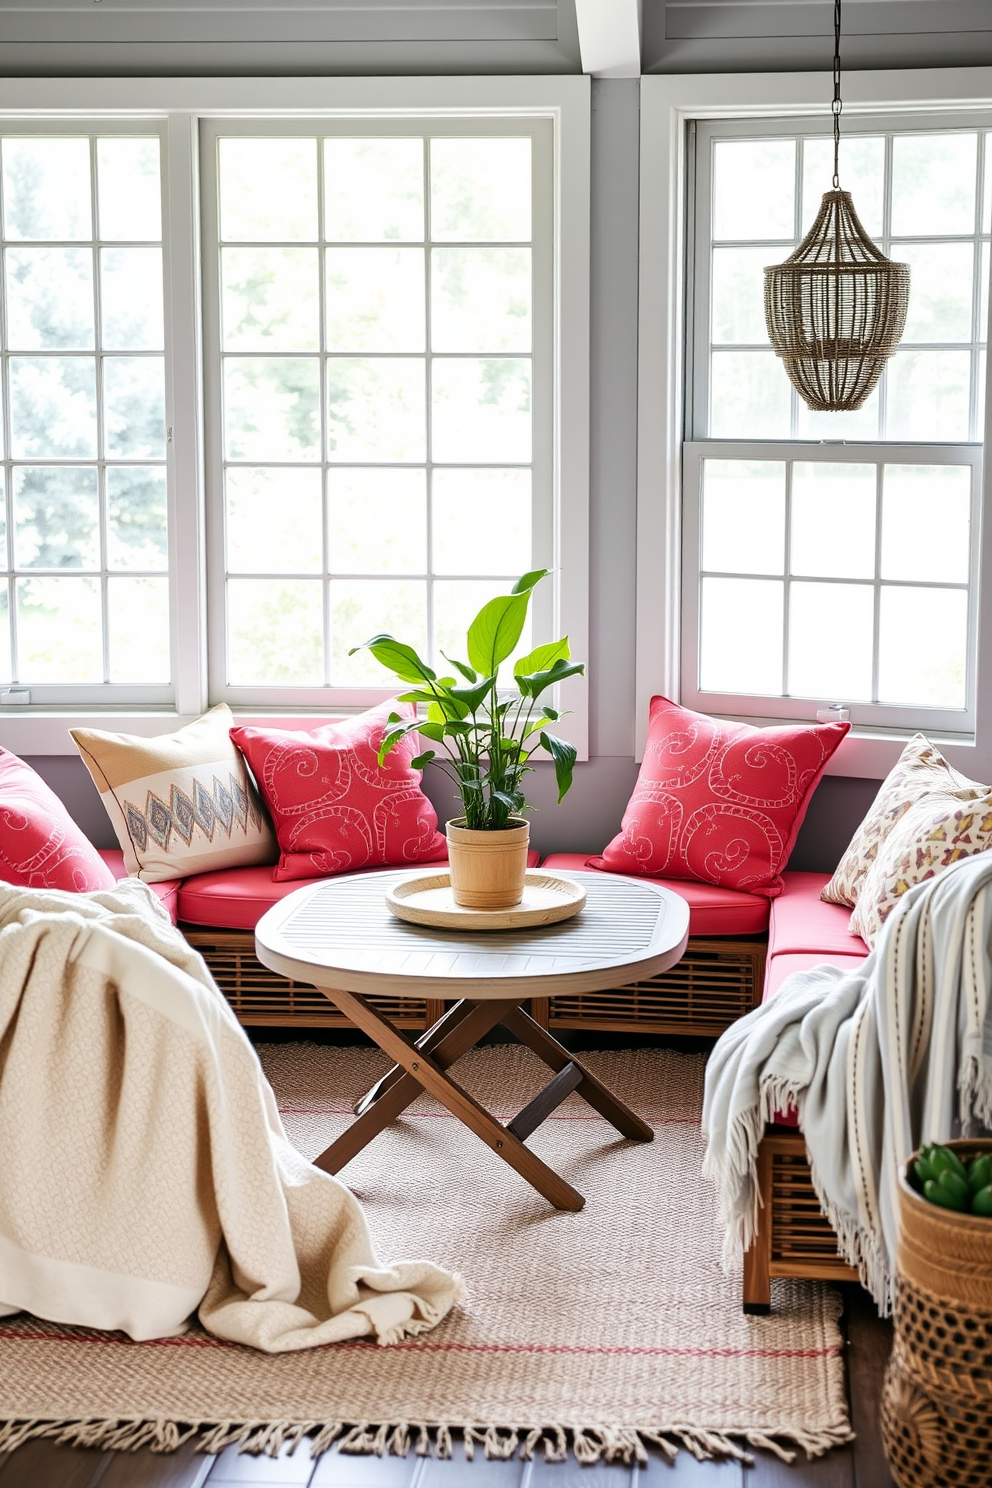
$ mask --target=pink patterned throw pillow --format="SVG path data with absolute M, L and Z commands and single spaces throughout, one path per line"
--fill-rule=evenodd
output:
M 272 873 L 276 882 L 334 874 L 368 867 L 409 866 L 446 858 L 446 841 L 437 830 L 437 814 L 420 787 L 421 774 L 409 762 L 422 749 L 417 735 L 409 735 L 378 765 L 377 753 L 390 712 L 414 717 L 413 707 L 390 701 L 355 717 L 330 723 L 308 732 L 246 727 L 231 728 L 231 738 L 246 757 L 275 825 L 281 856 Z
M 82 892 L 111 889 L 115 882 L 113 874 L 69 815 L 60 799 L 30 766 L 10 752 L 0 749 L 0 881 L 19 886 Z
M 695 713 L 660 696 L 651 701 L 647 743 L 639 777 L 617 836 L 590 866 L 627 874 L 691 880 L 776 896 L 783 888 L 780 876 L 792 849 L 810 797 L 828 761 L 851 726 L 844 722 L 759 728 Z

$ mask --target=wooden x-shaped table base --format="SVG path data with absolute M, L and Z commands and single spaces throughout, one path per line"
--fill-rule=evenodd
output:
M 397 1063 L 355 1107 L 356 1118 L 352 1125 L 315 1160 L 316 1166 L 336 1174 L 426 1089 L 557 1208 L 576 1211 L 584 1207 L 584 1196 L 525 1146 L 526 1139 L 574 1090 L 626 1138 L 647 1142 L 653 1139 L 652 1129 L 616 1097 L 512 999 L 456 1002 L 415 1044 L 358 994 L 324 987 L 327 997 Z M 554 1078 L 506 1126 L 498 1121 L 448 1074 L 448 1068 L 500 1023 L 555 1072 Z

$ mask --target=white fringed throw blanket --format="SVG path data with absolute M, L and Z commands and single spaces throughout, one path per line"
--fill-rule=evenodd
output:
M 707 1066 L 703 1126 L 708 1145 L 704 1171 L 716 1184 L 729 1247 L 752 1242 L 757 1218 L 756 1157 L 765 1122 L 792 1103 L 798 1111 L 817 1195 L 840 1240 L 841 1249 L 885 1313 L 891 1308 L 898 1206 L 897 1168 L 921 1142 L 939 1141 L 992 1124 L 992 852 L 970 858 L 906 893 L 887 921 L 874 951 L 857 970 L 845 972 L 827 965 L 790 977 L 775 997 L 730 1028 L 720 1039 Z
M 23 1310 L 53 1321 L 125 1332 L 138 1341 L 181 1333 L 197 1308 L 202 1325 L 221 1338 L 276 1354 L 365 1335 L 389 1344 L 434 1327 L 463 1293 L 461 1278 L 424 1261 L 384 1267 L 375 1259 L 361 1206 L 344 1185 L 308 1164 L 290 1145 L 253 1049 L 199 957 L 187 946 L 145 884 L 131 879 L 110 892 L 81 895 L 0 887 L 0 1314 Z

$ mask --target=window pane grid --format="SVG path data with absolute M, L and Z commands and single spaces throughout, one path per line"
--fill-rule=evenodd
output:
M 973 708 L 971 648 L 975 621 L 971 530 L 974 525 L 974 473 L 972 465 L 905 463 L 895 459 L 838 460 L 827 451 L 809 447 L 797 458 L 761 459 L 723 458 L 720 449 L 705 445 L 700 462 L 701 517 L 698 554 L 700 638 L 696 687 L 702 692 L 838 702 L 851 706 L 929 706 L 966 712 Z M 828 572 L 830 524 L 845 521 L 841 481 L 873 509 L 869 573 Z M 795 561 L 797 534 L 795 523 L 799 471 L 806 484 L 805 499 L 828 555 L 818 572 Z M 916 669 L 905 660 L 929 628 L 942 637 Z M 846 560 L 865 562 L 868 550 L 850 557 L 845 545 L 857 546 L 859 535 L 856 527 L 842 537 Z M 732 551 L 736 545 L 741 555 L 738 565 L 708 561 L 709 554 Z M 848 686 L 832 686 L 846 669 L 834 657 L 861 649 L 846 670 Z M 913 683 L 924 690 L 921 697 L 897 692 Z M 781 647 L 781 673 L 774 662 L 776 629 Z M 732 637 L 743 629 L 750 638 L 743 650 Z M 763 545 L 770 562 L 756 563 L 753 556 Z M 822 614 L 815 607 L 829 592 L 833 595 Z M 761 620 L 753 637 L 748 625 L 755 615 Z M 936 608 L 929 620 L 920 605 Z M 752 522 L 762 529 L 756 536 L 748 530 Z
M 738 140 L 712 139 L 713 159 L 707 282 L 708 332 L 702 437 L 787 439 L 808 438 L 919 438 L 955 441 L 979 439 L 984 417 L 981 378 L 986 343 L 982 255 L 990 237 L 982 204 L 989 134 L 981 129 L 926 133 L 875 131 L 844 137 L 841 182 L 859 205 L 859 183 L 844 178 L 844 156 L 866 140 L 883 140 L 882 221 L 868 228 L 881 250 L 894 259 L 912 258 L 915 250 L 973 246 L 973 268 L 967 332 L 950 324 L 940 336 L 913 335 L 914 288 L 918 298 L 934 275 L 918 266 L 911 282 L 910 322 L 900 350 L 888 365 L 870 403 L 857 414 L 809 414 L 770 349 L 762 321 L 760 266 L 783 260 L 798 245 L 810 223 L 802 207 L 806 149 L 823 143 L 819 136 L 742 137 Z M 901 140 L 955 138 L 975 141 L 971 216 L 967 226 L 954 221 L 945 233 L 893 231 L 894 146 Z M 731 144 L 744 143 L 792 147 L 793 236 L 729 236 L 719 229 L 727 227 L 730 211 L 720 209 L 721 176 L 717 152 Z M 720 261 L 738 264 L 736 290 L 751 297 L 754 335 L 716 335 L 721 306 Z M 945 398 L 926 399 L 922 392 L 933 382 L 944 384 Z M 755 266 L 745 272 L 749 250 Z M 894 378 L 900 394 L 893 405 Z M 724 286 L 724 298 L 735 286 Z
M 464 275 L 487 254 L 532 250 L 534 238 L 453 234 L 449 225 L 434 236 L 432 215 L 435 192 L 433 148 L 439 138 L 427 132 L 418 137 L 423 186 L 419 233 L 414 237 L 408 222 L 400 239 L 332 235 L 329 219 L 327 147 L 343 137 L 316 138 L 316 233 L 288 239 L 279 235 L 217 238 L 219 301 L 227 308 L 226 257 L 230 249 L 315 249 L 317 344 L 307 349 L 289 343 L 266 349 L 256 341 L 229 348 L 223 329 L 219 361 L 225 398 L 222 469 L 227 494 L 225 527 L 228 665 L 226 683 L 234 688 L 267 685 L 323 687 L 377 686 L 382 678 L 363 654 L 364 676 L 341 660 L 344 650 L 366 639 L 362 594 L 375 607 L 381 597 L 385 609 L 374 629 L 390 629 L 436 654 L 445 625 L 437 608 L 444 590 L 449 629 L 461 598 L 472 598 L 469 585 L 497 592 L 532 564 L 529 516 L 527 539 L 509 573 L 487 561 L 485 487 L 490 480 L 525 481 L 532 471 L 530 404 L 525 411 L 518 401 L 531 382 L 532 344 L 516 350 L 489 344 L 482 335 L 470 349 L 434 344 L 437 315 L 435 276 L 441 263 Z M 262 569 L 232 563 L 232 543 L 239 543 L 231 510 L 230 483 L 235 473 L 269 479 L 290 471 L 320 474 L 320 572 L 294 564 Z M 372 336 L 360 324 L 353 342 L 330 344 L 331 309 L 327 293 L 331 271 L 345 273 L 362 261 L 355 254 L 381 255 L 392 248 L 399 255 L 420 254 L 422 313 L 416 346 L 385 347 L 375 334 L 376 307 L 371 307 Z M 237 442 L 237 402 L 245 362 L 268 363 L 278 379 L 280 358 L 299 367 L 313 366 L 319 409 L 311 439 L 295 459 L 289 451 Z M 427 563 L 411 562 L 412 549 L 380 571 L 363 565 L 342 569 L 332 553 L 332 536 L 343 520 L 354 528 L 364 501 L 366 523 L 377 524 L 375 491 L 389 509 L 388 493 L 376 476 L 389 479 L 389 471 L 420 478 L 421 534 L 414 545 L 423 547 Z M 268 596 L 276 629 L 290 621 L 279 606 L 306 605 L 311 586 L 320 584 L 321 636 L 310 634 L 308 668 L 275 676 L 280 661 L 253 636 L 237 634 L 248 601 L 238 599 L 246 582 Z M 479 538 L 473 571 L 437 566 L 436 472 L 442 470 L 465 487 L 463 506 L 473 505 Z M 443 402 L 460 396 L 462 420 L 491 406 L 496 418 L 475 428 L 475 438 L 486 449 L 473 452 L 447 410 L 449 430 L 443 448 L 437 442 L 437 420 L 446 413 Z M 406 410 L 406 429 L 392 430 L 392 447 L 374 416 L 376 399 Z M 224 134 L 217 141 L 218 222 L 224 223 Z M 454 325 L 473 325 L 469 318 L 489 308 L 476 294 Z M 361 282 L 347 305 L 352 325 L 361 311 Z M 380 438 L 375 455 L 362 457 L 361 443 Z M 512 405 L 516 396 L 519 413 L 515 448 Z M 507 430 L 497 449 L 492 428 Z M 367 259 L 384 273 L 388 259 Z M 381 381 L 384 368 L 394 367 L 391 383 Z M 532 300 L 532 270 L 528 268 L 527 297 Z M 340 507 L 349 500 L 353 503 L 350 518 Z M 368 478 L 364 496 L 357 493 L 362 478 Z M 520 136 L 494 136 L 520 144 Z M 399 618 L 389 624 L 390 604 Z M 409 258 L 395 257 L 394 264 L 409 264 Z M 528 211 L 532 186 L 526 182 Z M 422 639 L 410 633 L 422 626 Z M 295 598 L 284 586 L 295 585 Z
M 105 347 L 104 277 L 135 248 L 148 257 L 130 262 L 155 271 L 139 287 L 146 304 L 162 303 L 161 225 L 148 230 L 148 197 L 157 205 L 160 175 L 158 136 L 75 134 L 49 136 L 4 135 L 0 141 L 0 240 L 5 288 L 0 298 L 0 374 L 3 396 L 3 462 L 6 539 L 3 567 L 10 656 L 4 679 L 41 697 L 60 695 L 68 688 L 105 690 L 109 697 L 160 695 L 169 678 L 168 554 L 166 529 L 164 412 L 160 388 L 135 385 L 130 363 L 163 364 L 161 333 L 155 350 L 132 345 L 122 331 Z M 121 207 L 122 186 L 136 162 L 148 179 L 143 236 L 101 233 L 101 191 L 120 220 L 142 208 Z M 117 508 L 125 526 L 112 554 L 108 481 L 131 471 L 131 491 L 117 487 Z M 73 266 L 89 275 L 88 310 L 76 297 L 74 326 L 64 319 Z M 51 222 L 75 198 L 75 236 L 53 231 Z M 128 548 L 127 531 L 145 534 L 140 563 Z M 75 447 L 59 451 L 59 436 L 75 418 Z M 73 166 L 65 192 L 58 177 L 67 157 L 62 147 L 69 147 Z M 110 447 L 144 437 L 146 447 L 137 453 Z M 107 396 L 113 398 L 117 423 L 112 433 L 107 421 Z M 11 305 L 16 305 L 20 330 L 12 329 Z M 159 450 L 146 448 L 152 427 Z M 148 538 L 156 552 L 149 564 Z

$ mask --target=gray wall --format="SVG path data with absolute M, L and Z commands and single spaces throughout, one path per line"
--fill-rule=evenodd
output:
M 365 4 L 360 0 L 213 0 L 208 6 L 200 0 L 112 0 L 95 6 L 86 0 L 0 0 L 0 55 L 6 76 L 156 76 L 542 74 L 582 71 L 573 0 L 391 0 L 388 5 Z
M 642 71 L 664 73 L 829 70 L 833 49 L 833 0 L 706 0 L 644 0 Z M 975 66 L 992 64 L 992 5 L 989 0 L 847 0 L 843 7 L 842 60 L 845 70 L 915 67 Z
M 529 779 L 529 794 L 537 809 L 532 819 L 533 842 L 539 851 L 599 851 L 616 831 L 638 772 L 633 758 L 636 505 L 637 296 L 639 84 L 634 80 L 606 80 L 592 83 L 591 392 L 591 518 L 589 675 L 591 711 L 590 760 L 577 767 L 572 791 L 560 807 L 556 802 L 552 770 L 542 767 Z M 794 853 L 793 867 L 831 870 L 877 789 L 877 783 L 829 776 L 815 794 Z M 78 822 L 99 846 L 115 846 L 113 832 L 86 769 L 78 759 L 52 756 L 31 761 L 68 805 Z M 429 771 L 425 783 L 442 819 L 456 813 L 444 778 Z

